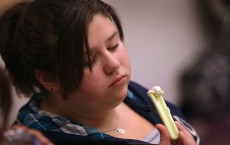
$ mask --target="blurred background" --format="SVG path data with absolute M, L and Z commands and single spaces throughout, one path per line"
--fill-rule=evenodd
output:
M 165 92 L 164 98 L 180 107 L 188 120 L 195 128 L 200 135 L 203 145 L 230 145 L 230 138 L 228 139 L 230 124 L 229 110 L 230 106 L 230 81 L 229 77 L 230 71 L 229 49 L 230 45 L 230 22 L 229 18 L 230 4 L 229 0 L 132 0 L 103 0 L 114 6 L 118 11 L 124 27 L 125 39 L 126 47 L 128 51 L 132 66 L 132 75 L 131 79 L 141 84 L 149 89 L 156 85 L 160 86 Z M 11 115 L 11 121 L 15 119 L 16 113 L 19 108 L 28 99 L 17 98 L 15 93 L 14 103 Z

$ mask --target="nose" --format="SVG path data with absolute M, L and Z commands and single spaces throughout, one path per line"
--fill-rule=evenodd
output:
M 120 62 L 118 58 L 117 58 L 115 54 L 108 52 L 105 56 L 103 60 L 104 65 L 103 68 L 104 72 L 107 74 L 111 74 L 116 71 L 119 67 L 120 66 Z

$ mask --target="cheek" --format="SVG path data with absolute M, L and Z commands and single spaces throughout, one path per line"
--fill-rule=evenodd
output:
M 84 71 L 84 77 L 81 83 L 80 89 L 81 88 L 83 90 L 87 89 L 89 90 L 93 89 L 99 85 L 101 85 L 97 82 L 101 82 L 101 77 L 99 77 L 103 74 L 102 73 L 99 69 L 96 69 L 94 67 L 92 72 L 88 70 Z
M 76 90 L 72 95 L 70 102 L 73 103 L 78 106 L 83 106 L 87 107 L 88 105 L 92 105 L 93 102 L 93 104 L 95 103 L 99 100 L 101 99 L 97 97 L 99 96 L 95 95 L 95 94 L 94 90 L 92 90 L 88 88 L 84 88 L 82 89 L 81 87 L 81 90 Z
M 126 48 L 122 48 L 125 50 L 121 51 L 123 52 L 119 54 L 121 55 L 119 56 L 122 64 L 129 70 L 131 69 L 131 64 L 130 63 L 128 54 L 126 50 L 124 49 Z
M 103 81 L 100 78 L 101 75 L 96 75 L 99 73 L 95 70 L 92 72 L 88 72 L 84 73 L 84 80 L 83 78 L 79 91 L 80 89 L 80 93 L 82 97 L 82 99 L 87 100 L 96 100 L 98 99 L 97 94 L 99 94 L 101 89 L 99 89 L 103 87 L 103 84 L 99 83 L 99 82 Z

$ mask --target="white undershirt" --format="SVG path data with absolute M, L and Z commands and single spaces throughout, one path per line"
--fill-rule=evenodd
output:
M 152 132 L 144 139 L 142 140 L 145 142 L 147 142 L 153 144 L 159 144 L 160 142 L 160 133 L 159 132 L 155 127 Z

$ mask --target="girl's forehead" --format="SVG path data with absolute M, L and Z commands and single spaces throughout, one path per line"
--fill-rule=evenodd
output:
M 114 35 L 114 33 L 118 33 L 118 31 L 115 25 L 110 18 L 107 17 L 103 15 L 98 14 L 94 16 L 91 22 L 88 27 L 88 41 L 89 45 L 93 45 L 99 43 L 104 43 L 108 40 L 109 40 L 112 35 Z
M 88 33 L 93 29 L 95 29 L 96 26 L 99 31 L 99 28 L 103 27 L 105 29 L 108 27 L 112 27 L 116 29 L 117 29 L 117 27 L 115 23 L 111 17 L 109 16 L 98 13 L 99 14 L 95 14 L 92 18 L 88 25 L 87 29 Z M 103 30 L 102 28 L 101 30 Z

